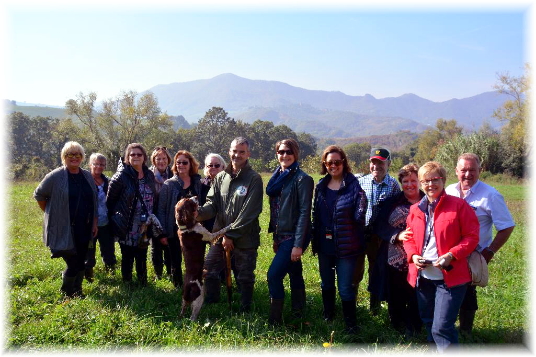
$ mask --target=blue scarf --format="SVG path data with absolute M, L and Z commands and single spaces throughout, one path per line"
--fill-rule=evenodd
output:
M 271 197 L 276 197 L 280 195 L 283 187 L 286 181 L 290 174 L 295 172 L 299 169 L 299 165 L 296 160 L 290 167 L 282 171 L 280 167 L 276 168 L 273 173 L 267 185 L 266 190 L 266 194 Z

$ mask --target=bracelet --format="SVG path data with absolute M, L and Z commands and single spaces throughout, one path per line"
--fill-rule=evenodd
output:
M 454 260 L 454 257 L 452 253 L 450 252 L 446 253 L 451 257 L 451 260 Z

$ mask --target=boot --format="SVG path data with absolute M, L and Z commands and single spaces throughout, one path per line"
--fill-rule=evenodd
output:
M 349 301 L 342 301 L 343 315 L 346 327 L 345 330 L 347 334 L 357 334 L 359 331 L 359 327 L 357 326 L 356 309 L 356 300 L 351 300 Z
M 93 282 L 94 276 L 94 269 L 92 268 L 86 268 L 85 271 L 85 277 L 86 279 L 89 283 Z
M 177 269 L 173 268 L 172 268 L 171 272 L 173 285 L 176 287 L 182 288 L 183 284 L 182 269 L 178 268 Z
M 82 283 L 85 275 L 85 271 L 79 271 L 74 281 L 74 287 L 73 296 L 75 296 L 83 298 L 85 297 L 82 291 Z
M 62 284 L 60 290 L 64 295 L 68 297 L 72 297 L 74 293 L 74 284 L 76 277 L 67 277 L 63 271 L 62 276 Z
M 323 312 L 323 317 L 325 321 L 332 321 L 334 316 L 335 304 L 335 289 L 322 289 Z
M 299 319 L 303 317 L 306 303 L 306 296 L 305 289 L 291 289 L 291 314 L 293 318 Z
M 155 273 L 156 277 L 157 281 L 158 280 L 162 279 L 163 269 L 163 265 L 155 265 L 154 268 Z
M 271 325 L 281 325 L 282 323 L 282 316 L 284 301 L 284 299 L 273 299 L 272 297 L 270 305 L 270 309 L 268 323 Z
M 217 303 L 220 301 L 220 296 L 221 286 L 220 281 L 221 280 L 217 279 L 206 278 L 204 283 L 204 287 L 205 293 L 204 303 L 208 304 Z
M 465 310 L 461 309 L 459 312 L 459 329 L 461 334 L 465 337 L 470 337 L 472 334 L 473 325 L 475 316 L 476 310 Z
M 253 286 L 243 286 L 242 284 L 240 293 L 241 295 L 240 312 L 245 313 L 249 312 L 251 310 L 251 306 L 253 294 Z

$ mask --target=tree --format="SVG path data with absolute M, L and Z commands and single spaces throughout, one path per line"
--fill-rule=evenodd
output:
M 494 111 L 493 116 L 499 120 L 505 123 L 501 131 L 501 140 L 503 151 L 503 163 L 505 171 L 509 172 L 514 175 L 521 177 L 527 168 L 529 163 L 527 159 L 531 150 L 531 146 L 527 131 L 527 118 L 529 111 L 529 107 L 528 98 L 530 98 L 530 64 L 525 64 L 525 74 L 518 77 L 511 76 L 508 72 L 496 75 L 498 82 L 494 87 L 498 93 L 510 95 L 511 99 L 506 101 L 501 107 Z
M 447 120 L 441 118 L 437 120 L 435 129 L 431 128 L 424 131 L 418 138 L 417 151 L 414 157 L 415 162 L 419 164 L 423 164 L 428 161 L 433 161 L 440 146 L 455 138 L 462 133 L 463 128 L 457 125 L 457 121 L 455 119 Z

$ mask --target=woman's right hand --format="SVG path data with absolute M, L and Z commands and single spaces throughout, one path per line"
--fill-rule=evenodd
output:
M 410 238 L 411 238 L 413 233 L 411 231 L 408 226 L 408 228 L 405 230 L 400 232 L 397 237 L 397 240 L 402 242 L 406 241 Z
M 429 264 L 421 263 L 418 261 L 421 259 L 425 259 L 421 256 L 416 254 L 415 253 L 412 257 L 413 262 L 419 271 L 420 270 L 425 269 L 428 265 Z
M 160 239 L 160 243 L 163 245 L 167 246 L 168 244 L 167 237 L 163 237 L 161 238 Z

